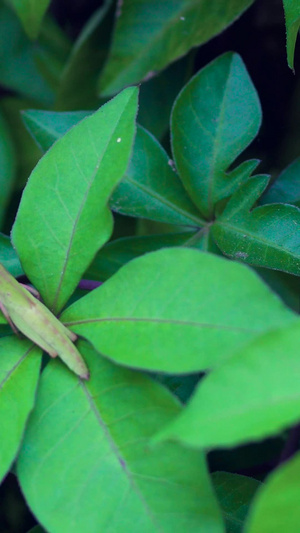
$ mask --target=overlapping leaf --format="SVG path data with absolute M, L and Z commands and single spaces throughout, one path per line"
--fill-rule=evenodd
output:
M 2 480 L 14 460 L 19 448 L 28 416 L 34 405 L 36 388 L 39 376 L 41 357 L 41 350 L 26 340 L 20 340 L 14 337 L 5 337 L 0 339 L 0 415 L 1 437 L 1 446 L 0 479 Z
M 228 256 L 250 264 L 284 271 L 300 276 L 300 209 L 286 204 L 273 204 L 258 207 L 249 211 L 266 186 L 269 177 L 259 176 L 249 179 L 235 194 L 228 203 L 222 215 L 217 220 L 212 229 L 213 236 L 221 250 Z
M 12 275 L 16 277 L 22 275 L 23 271 L 17 254 L 11 244 L 9 237 L 5 235 L 0 233 L 0 262 Z
M 91 370 L 92 377 L 88 383 L 80 382 L 57 361 L 49 364 L 42 377 L 37 400 L 37 405 L 29 424 L 17 465 L 18 476 L 25 496 L 31 508 L 43 526 L 53 533 L 98 533 L 102 531 L 168 533 L 187 531 L 201 533 L 225 533 L 209 481 L 203 455 L 172 444 L 166 444 L 154 448 L 149 446 L 149 438 L 173 416 L 181 410 L 179 404 L 165 388 L 136 372 L 121 369 L 102 358 L 82 341 L 79 347 Z
M 219 33 L 236 19 L 246 9 L 252 4 L 254 0 L 201 0 L 196 2 L 192 0 L 168 0 L 160 4 L 158 17 L 157 4 L 150 0 L 125 0 L 118 6 L 116 15 L 117 19 L 114 32 L 110 54 L 106 67 L 100 79 L 100 89 L 103 94 L 108 95 L 116 93 L 125 86 L 146 79 L 165 67 L 171 62 L 187 53 L 192 47 L 201 45 Z
M 156 438 L 161 439 L 173 439 L 194 447 L 205 448 L 234 446 L 250 441 L 262 439 L 275 434 L 300 420 L 300 393 L 298 379 L 300 368 L 299 352 L 300 348 L 300 320 L 286 328 L 270 331 L 256 340 L 244 350 L 237 350 L 236 354 L 202 380 L 189 405 L 177 419 Z
M 245 149 L 257 134 L 261 120 L 261 111 L 258 97 L 243 63 L 241 59 L 237 54 L 227 53 L 218 58 L 203 69 L 185 86 L 175 102 L 172 114 L 172 148 L 177 169 L 182 180 L 191 197 L 205 217 L 211 218 L 213 214 L 216 203 L 223 198 L 228 197 L 249 175 L 258 163 L 253 161 L 246 173 L 244 168 L 227 173 L 229 167 L 240 153 Z
M 119 363 L 132 367 L 176 373 L 192 372 L 215 366 L 263 332 L 282 324 L 287 324 L 295 320 L 295 315 L 286 308 L 282 304 L 250 269 L 240 264 L 209 254 L 190 249 L 163 249 L 146 255 L 128 263 L 103 285 L 69 307 L 61 316 L 61 320 L 76 333 L 90 340 L 98 351 Z
M 57 313 L 62 308 L 74 290 L 80 278 L 98 250 L 109 239 L 112 229 L 112 217 L 107 205 L 110 195 L 126 169 L 132 146 L 135 129 L 135 118 L 137 107 L 137 88 L 129 88 L 120 93 L 117 97 L 73 128 L 52 147 L 39 162 L 32 173 L 23 195 L 12 233 L 13 241 L 27 275 L 41 293 L 46 304 Z
M 300 158 L 296 158 L 284 171 L 283 170 L 276 180 L 263 196 L 260 202 L 261 204 L 284 203 L 291 204 L 300 207 Z
M 297 532 L 299 528 L 300 518 L 299 500 L 300 496 L 300 487 L 299 483 L 300 469 L 300 455 L 299 453 L 287 463 L 277 469 L 267 478 L 266 482 L 258 492 L 253 504 L 249 518 L 245 529 L 245 533 L 282 533 L 282 531 Z

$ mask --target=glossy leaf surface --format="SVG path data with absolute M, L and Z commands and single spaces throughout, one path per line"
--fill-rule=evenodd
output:
M 300 5 L 298 0 L 283 0 L 284 9 L 285 13 L 286 26 L 287 40 L 287 54 L 288 64 L 291 69 L 295 68 L 294 67 L 294 59 L 295 47 L 298 33 L 300 25 Z

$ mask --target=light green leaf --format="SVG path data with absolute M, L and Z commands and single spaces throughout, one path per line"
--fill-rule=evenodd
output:
M 285 15 L 286 26 L 287 40 L 287 54 L 288 64 L 291 69 L 294 69 L 294 55 L 296 42 L 299 29 L 300 25 L 300 5 L 298 0 L 283 0 L 284 9 Z
M 296 533 L 299 531 L 300 517 L 299 498 L 300 500 L 300 455 L 299 453 L 287 463 L 272 472 L 256 495 L 244 533 L 281 533 L 284 531 L 291 533 Z
M 197 209 L 188 196 L 177 174 L 173 162 L 162 147 L 150 133 L 139 126 L 137 133 L 132 157 L 127 171 L 113 194 L 110 202 L 112 209 L 123 214 L 155 220 L 171 224 L 186 225 L 197 227 L 204 225 Z
M 298 158 L 290 164 L 285 170 L 283 170 L 276 180 L 263 196 L 260 202 L 261 204 L 284 203 L 295 205 L 300 208 L 300 181 L 299 177 L 300 173 L 300 158 Z
M 35 39 L 38 35 L 41 23 L 44 16 L 46 12 L 51 0 L 8 0 L 9 4 L 10 4 L 17 14 L 27 34 L 31 39 Z
M 39 376 L 40 365 L 41 361 L 41 350 L 26 340 L 20 340 L 14 337 L 2 337 L 0 341 L 0 415 L 1 439 L 0 480 L 5 476 L 14 460 L 19 448 L 28 416 L 33 407 L 35 399 L 35 393 Z
M 261 484 L 261 482 L 250 477 L 226 472 L 214 472 L 212 475 L 212 479 L 215 491 L 222 509 L 226 524 L 226 533 L 242 533 L 244 523 L 249 507 L 254 495 Z
M 254 201 L 263 191 L 266 185 L 266 178 L 262 176 L 256 176 L 248 180 L 233 196 L 228 203 L 223 213 L 212 227 L 212 235 L 223 253 L 238 260 L 254 265 L 282 271 L 300 276 L 300 242 L 299 238 L 300 224 L 300 208 L 284 204 L 273 204 L 258 207 L 250 211 Z
M 72 305 L 62 314 L 61 319 L 71 329 L 91 342 L 99 352 L 119 363 L 137 368 L 174 373 L 194 372 L 215 366 L 263 332 L 282 324 L 287 324 L 295 320 L 295 315 L 282 305 L 253 272 L 244 266 L 210 254 L 188 249 L 179 249 L 160 250 L 135 259 L 123 267 L 103 285 Z
M 36 408 L 30 420 L 18 461 L 17 470 L 22 489 L 30 507 L 41 523 L 48 531 L 59 533 L 95 533 L 113 531 L 120 533 L 171 533 L 184 531 L 199 533 L 225 533 L 221 521 L 207 473 L 204 456 L 176 445 L 167 444 L 151 448 L 148 444 L 149 438 L 173 416 L 180 411 L 180 406 L 167 389 L 138 373 L 119 368 L 101 357 L 86 343 L 80 342 L 79 346 L 91 370 L 90 382 L 79 382 L 56 361 L 51 362 L 44 371 L 38 393 Z M 59 491 L 57 474 L 59 469 Z
M 227 174 L 228 169 L 242 151 L 247 147 L 257 134 L 261 121 L 261 109 L 257 94 L 240 56 L 232 53 L 226 53 L 212 62 L 193 77 L 180 93 L 174 105 L 171 121 L 172 141 L 172 149 L 178 172 L 186 188 L 203 215 L 208 218 L 212 218 L 216 203 L 223 198 L 228 197 L 252 171 L 257 164 L 252 165 L 243 177 L 237 170 Z
M 16 172 L 16 163 L 15 165 L 16 156 L 12 140 L 6 122 L 0 113 L 0 228 L 3 221 L 6 208 L 10 197 Z
M 159 440 L 167 438 L 179 441 L 187 445 L 199 448 L 227 447 L 272 436 L 300 420 L 300 397 L 299 382 L 300 362 L 299 358 L 300 342 L 300 320 L 293 325 L 286 328 L 270 331 L 256 340 L 245 349 L 237 350 L 236 354 L 202 380 L 190 403 L 181 415 L 156 438 Z
M 1 233 L 0 234 L 0 263 L 15 277 L 22 275 L 23 271 L 17 254 L 11 244 L 9 237 Z
M 246 9 L 252 4 L 254 0 L 201 0 L 197 2 L 193 0 L 169 0 L 160 4 L 158 17 L 157 4 L 151 0 L 125 0 L 117 9 L 117 20 L 114 32 L 110 54 L 105 68 L 100 80 L 100 90 L 104 96 L 116 93 L 126 85 L 150 78 L 173 61 L 184 55 L 193 47 L 201 45 L 219 33 L 236 19 Z
M 112 216 L 107 206 L 108 200 L 114 188 L 125 172 L 131 150 L 135 129 L 134 121 L 137 108 L 137 88 L 129 88 L 73 128 L 48 151 L 35 168 L 24 191 L 12 233 L 12 239 L 26 274 L 39 291 L 45 302 L 54 312 L 58 312 L 65 304 L 98 250 L 110 237 L 113 224 Z

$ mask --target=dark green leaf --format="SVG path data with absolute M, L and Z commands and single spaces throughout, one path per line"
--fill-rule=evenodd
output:
M 124 0 L 117 8 L 117 20 L 114 32 L 110 54 L 106 67 L 100 79 L 100 89 L 103 95 L 114 94 L 127 85 L 148 79 L 176 59 L 186 54 L 192 47 L 201 45 L 219 33 L 236 19 L 246 9 L 252 4 L 254 0 L 200 0 L 196 2 L 192 0 L 169 0 L 159 4 L 159 17 L 156 4 L 153 0 Z
M 12 246 L 9 237 L 1 233 L 0 234 L 0 263 L 15 277 L 22 275 L 23 271 L 21 266 L 20 261 L 16 252 Z
M 212 235 L 223 253 L 237 260 L 258 266 L 279 270 L 300 276 L 300 242 L 299 238 L 300 224 L 300 208 L 284 204 L 273 204 L 258 207 L 250 211 L 255 200 L 259 197 L 266 185 L 268 179 L 263 176 L 257 176 L 249 179 L 235 194 L 228 203 L 223 213 L 217 220 L 212 229 Z
M 254 495 L 261 484 L 258 480 L 241 475 L 225 472 L 214 472 L 212 476 L 213 485 L 223 512 L 226 523 L 226 533 L 242 533 L 244 523 L 249 507 Z
M 294 56 L 296 41 L 300 25 L 300 5 L 298 0 L 283 0 L 284 9 L 285 13 L 286 26 L 287 40 L 287 54 L 288 64 L 291 69 L 294 69 Z
M 300 181 L 299 177 L 300 173 L 300 157 L 292 163 L 280 174 L 276 180 L 263 196 L 260 203 L 264 204 L 281 203 L 285 203 L 295 205 L 300 207 Z
M 6 207 L 11 193 L 16 171 L 16 164 L 15 162 L 16 156 L 11 136 L 5 120 L 0 113 L 0 227 L 1 227 L 4 217 Z
M 26 32 L 31 39 L 35 39 L 38 35 L 41 23 L 47 9 L 49 5 L 51 0 L 8 0 L 8 2 L 16 12 Z
M 258 162 L 251 162 L 239 169 L 228 173 L 228 169 L 238 156 L 249 144 L 257 134 L 261 121 L 261 110 L 257 94 L 241 59 L 237 54 L 227 53 L 218 58 L 203 69 L 188 83 L 179 95 L 174 105 L 171 122 L 172 138 L 172 146 L 175 162 L 180 176 L 191 197 L 205 217 L 209 218 L 213 216 L 215 206 L 217 202 L 231 194 L 249 176 Z

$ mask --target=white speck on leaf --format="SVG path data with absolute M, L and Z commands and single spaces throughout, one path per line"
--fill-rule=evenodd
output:
M 185 19 L 184 15 L 183 17 L 182 15 L 180 18 L 181 21 L 184 21 Z
M 171 159 L 169 159 L 168 162 L 168 164 L 175 173 L 176 171 L 176 169 L 174 161 Z
M 235 258 L 247 259 L 245 258 L 247 258 L 249 254 L 245 252 L 239 251 L 234 254 Z
M 117 143 L 120 143 L 122 139 L 120 137 L 117 139 Z

